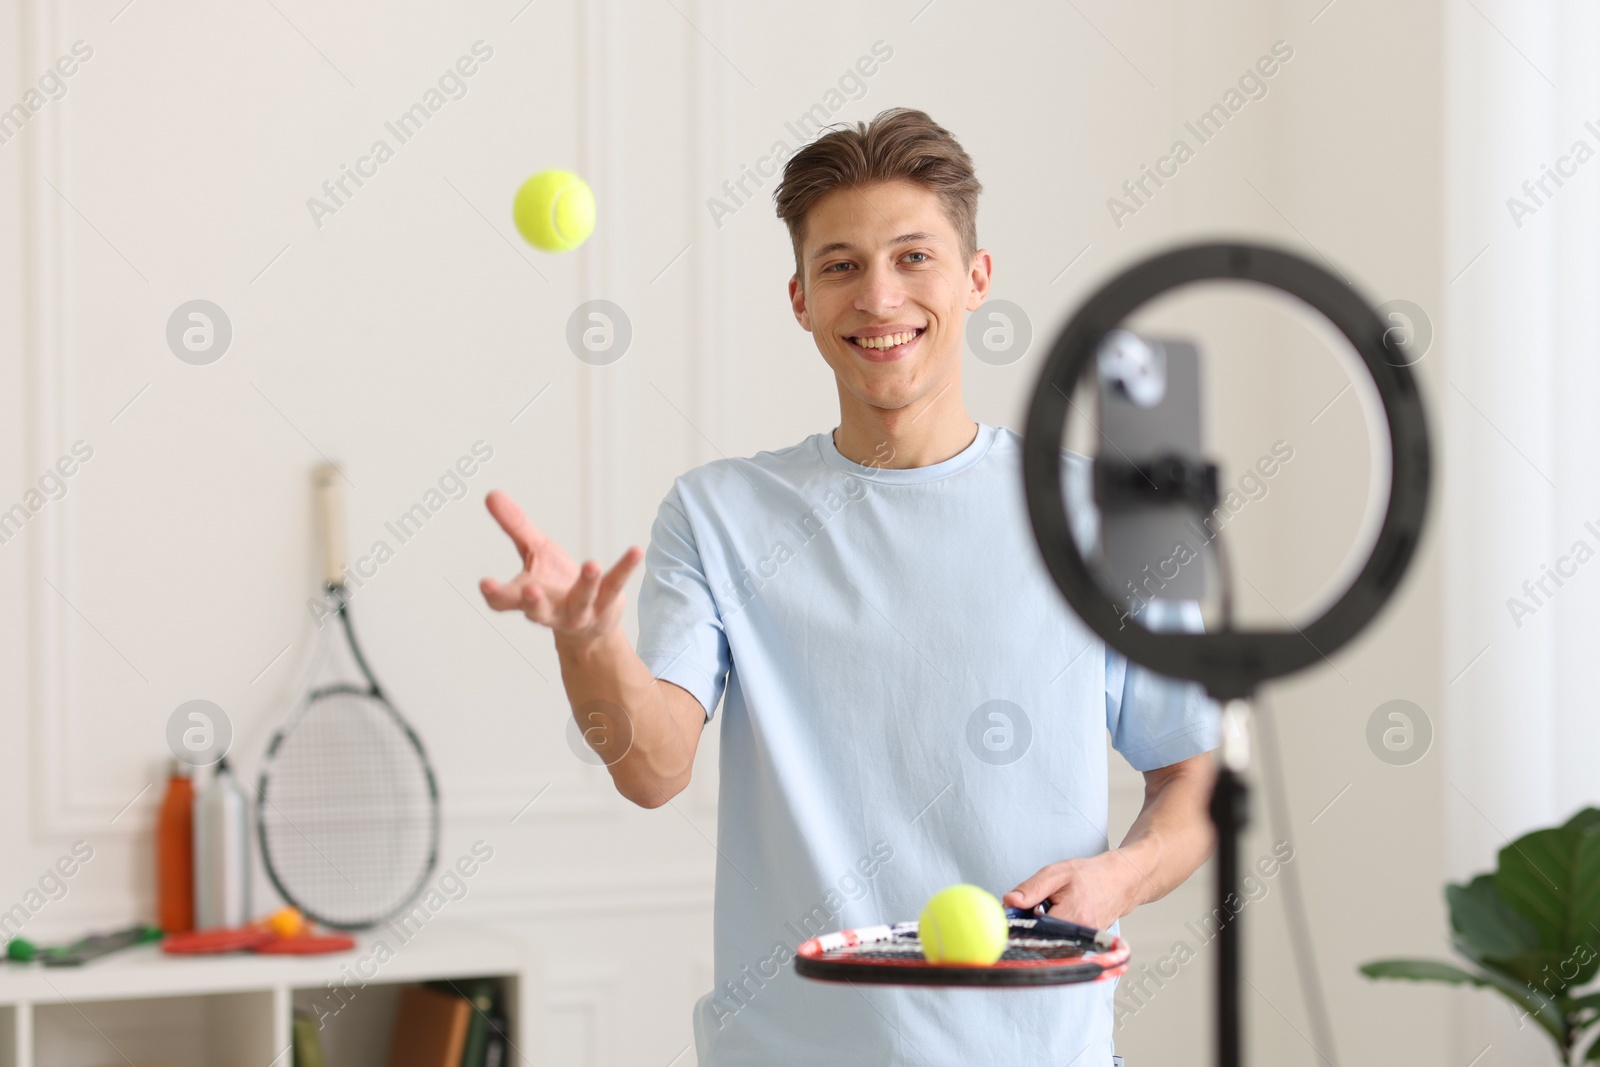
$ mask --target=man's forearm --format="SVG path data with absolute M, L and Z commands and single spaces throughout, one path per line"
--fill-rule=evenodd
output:
M 1208 811 L 1215 775 L 1211 757 L 1205 754 L 1175 766 L 1167 776 L 1147 785 L 1144 805 L 1120 846 L 1112 851 L 1126 863 L 1132 884 L 1128 909 L 1163 898 L 1196 871 L 1213 852 L 1215 835 Z
M 605 636 L 585 643 L 568 642 L 557 636 L 556 643 L 563 681 L 578 726 L 589 746 L 601 757 L 621 794 L 641 806 L 657 808 L 688 785 L 698 736 L 686 728 L 683 711 L 674 709 L 673 702 L 632 647 L 619 626 Z

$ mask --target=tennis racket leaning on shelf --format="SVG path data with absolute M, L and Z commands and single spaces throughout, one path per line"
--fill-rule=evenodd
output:
M 416 897 L 436 867 L 439 836 L 439 801 L 434 774 L 419 739 L 380 687 L 354 635 L 346 586 L 342 474 L 330 465 L 315 472 L 316 500 L 324 559 L 326 610 L 319 617 L 323 632 L 313 676 L 343 648 L 355 669 L 355 678 L 312 685 L 271 740 L 259 780 L 256 817 L 265 868 L 277 890 L 306 916 L 332 929 L 366 929 L 398 913 Z
M 1107 932 L 1008 907 L 1009 942 L 1001 958 L 992 965 L 934 964 L 924 958 L 917 921 L 847 930 L 811 938 L 799 946 L 795 963 L 797 973 L 811 979 L 842 982 L 942 986 L 1010 987 L 1089 983 L 1111 979 L 1125 972 L 1131 954 L 1125 941 Z

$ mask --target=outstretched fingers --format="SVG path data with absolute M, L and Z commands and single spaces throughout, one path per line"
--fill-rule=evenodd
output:
M 643 551 L 636 547 L 630 547 L 606 575 L 600 583 L 595 603 L 596 614 L 604 614 L 621 594 L 621 590 L 644 555 Z
M 536 585 L 530 582 L 522 586 L 517 606 L 530 620 L 548 626 L 553 625 L 556 620 L 555 607 Z
M 578 578 L 567 595 L 563 611 L 567 625 L 574 627 L 580 627 L 588 621 L 589 613 L 594 603 L 601 580 L 600 566 L 592 561 L 587 561 L 581 566 Z
M 517 546 L 524 571 L 510 582 L 502 583 L 488 577 L 479 582 L 480 591 L 489 605 L 499 611 L 521 610 L 538 621 L 535 611 L 541 606 L 547 615 L 551 607 L 533 584 L 531 574 L 534 558 L 551 543 L 548 537 L 533 524 L 513 499 L 502 491 L 496 490 L 489 493 L 485 500 L 486 507 L 497 522 Z
M 517 610 L 520 606 L 521 594 L 521 579 L 516 579 L 509 583 L 503 584 L 491 578 L 483 578 L 479 584 L 479 588 L 487 603 L 497 611 Z
M 598 564 L 593 561 L 584 562 L 577 579 L 567 597 L 562 613 L 567 624 L 576 628 L 584 627 L 604 618 L 616 602 L 627 579 L 642 556 L 642 551 L 632 546 L 604 576 Z
M 541 595 L 537 586 L 528 575 L 522 574 L 509 582 L 501 583 L 489 578 L 482 579 L 479 584 L 480 591 L 489 605 L 497 611 L 521 611 L 540 622 L 530 610 L 542 606 L 548 611 L 548 600 Z
M 602 573 L 600 566 L 591 560 L 578 569 L 570 587 L 563 589 L 571 562 L 564 552 L 531 522 L 512 498 L 498 489 L 486 495 L 486 508 L 516 545 L 522 558 L 523 571 L 507 583 L 484 577 L 478 586 L 487 603 L 497 611 L 521 610 L 530 620 L 560 630 L 582 631 L 607 618 L 614 609 L 624 586 L 645 554 L 637 546 L 628 549 L 609 572 Z M 535 560 L 541 560 L 536 576 Z
M 548 542 L 548 537 L 531 522 L 517 503 L 508 494 L 495 489 L 489 493 L 485 500 L 486 507 L 501 527 L 516 545 L 525 565 L 532 557 L 543 549 Z

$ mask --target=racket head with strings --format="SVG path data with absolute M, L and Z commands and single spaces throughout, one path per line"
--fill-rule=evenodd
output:
M 397 914 L 419 894 L 436 867 L 440 829 L 437 784 L 419 739 L 370 678 L 365 685 L 338 683 L 317 687 L 270 742 L 259 779 L 256 813 L 264 864 L 270 880 L 286 900 L 316 922 L 337 930 L 367 929 Z M 346 608 L 340 600 L 336 610 L 362 668 Z
M 992 965 L 934 964 L 925 959 L 916 922 L 849 930 L 812 938 L 800 945 L 794 961 L 797 974 L 814 980 L 875 984 L 1001 988 L 1090 983 L 1112 979 L 1126 971 L 1131 953 L 1122 938 L 1024 914 L 1008 912 L 1008 944 L 1002 957 Z
M 280 894 L 309 918 L 333 930 L 367 929 L 399 913 L 418 895 L 436 868 L 440 830 L 437 782 L 419 738 L 380 688 L 355 638 L 343 579 L 343 510 L 337 470 L 325 467 L 316 474 L 328 608 L 323 625 L 335 620 L 361 681 L 325 684 L 312 689 L 270 741 L 259 777 L 256 810 L 257 827 L 266 873 Z

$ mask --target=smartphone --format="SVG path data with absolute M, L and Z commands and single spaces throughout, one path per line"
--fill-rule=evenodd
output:
M 1174 455 L 1196 463 L 1204 462 L 1200 354 L 1195 344 L 1183 340 L 1146 337 L 1119 328 L 1108 333 L 1097 354 L 1097 395 L 1099 442 L 1096 463 L 1139 464 Z M 1204 519 L 1191 504 L 1170 500 L 1100 509 L 1098 573 L 1105 590 L 1135 612 L 1150 600 L 1203 600 L 1206 591 Z

